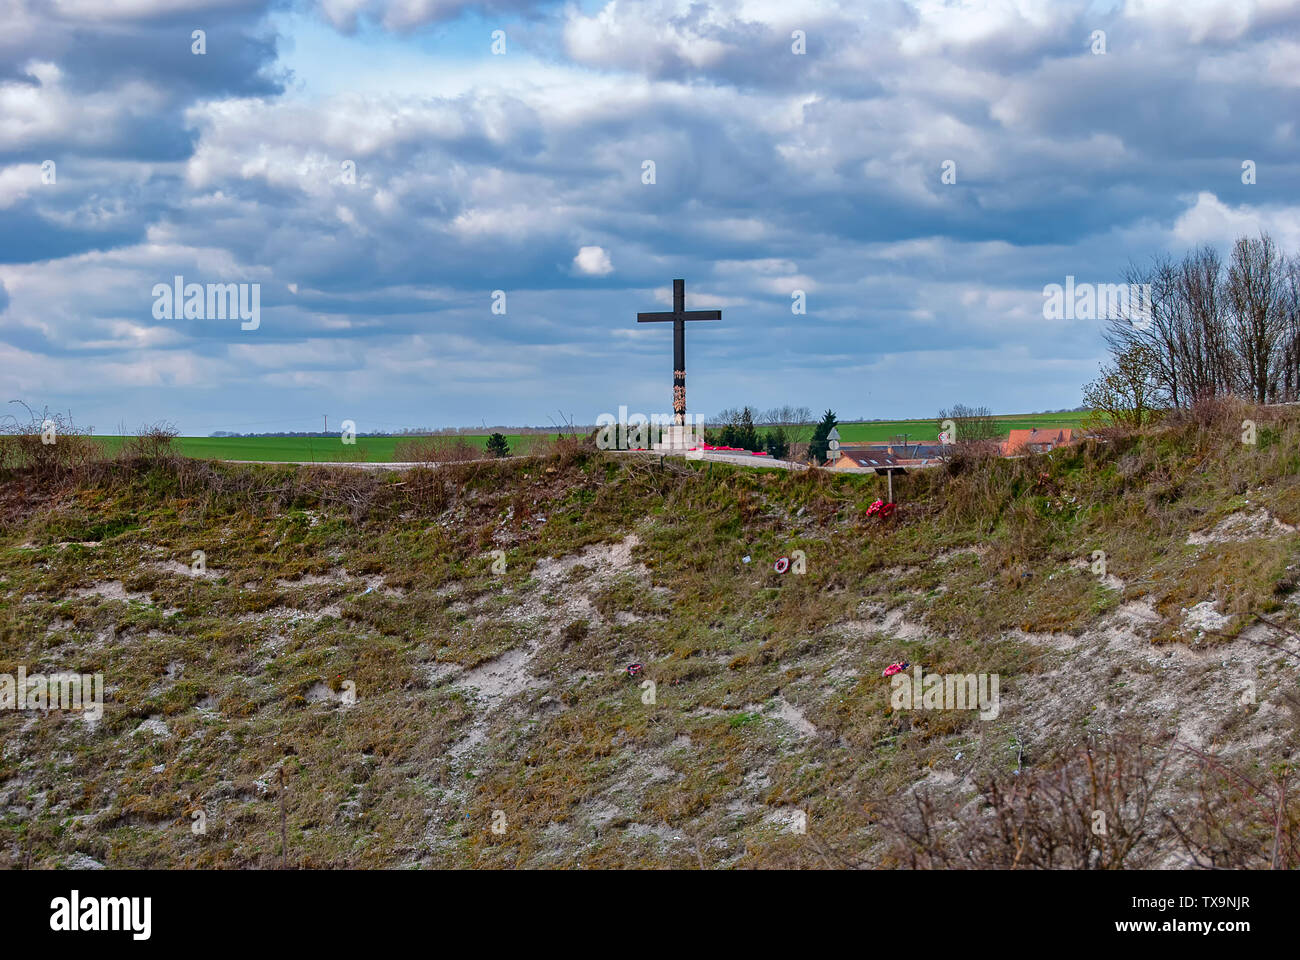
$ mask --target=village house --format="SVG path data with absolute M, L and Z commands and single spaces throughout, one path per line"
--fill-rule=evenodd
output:
M 901 443 L 892 441 L 840 446 L 837 457 L 828 466 L 838 470 L 870 470 L 881 474 L 899 472 L 909 469 L 933 467 L 950 458 L 955 449 L 952 445 L 932 442 Z M 999 442 L 998 450 L 1001 456 L 1010 457 L 1046 452 L 1078 443 L 1081 437 L 1075 428 L 1053 428 L 1011 429 L 1008 439 Z
M 899 458 L 888 452 L 871 448 L 855 447 L 841 447 L 838 458 L 828 465 L 835 469 L 858 469 L 883 471 L 885 468 L 900 467 Z
M 1009 432 L 1008 439 L 1001 444 L 1001 456 L 1021 456 L 1032 453 L 1045 453 L 1057 448 L 1072 445 L 1077 441 L 1073 428 L 1043 429 L 1014 429 Z
M 839 447 L 839 457 L 829 465 L 836 469 L 868 469 L 883 473 L 886 468 L 923 468 L 937 465 L 950 455 L 950 448 L 945 445 L 930 443 L 871 443 L 867 444 Z

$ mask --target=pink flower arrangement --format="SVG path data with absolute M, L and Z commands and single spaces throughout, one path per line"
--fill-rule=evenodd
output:
M 897 506 L 895 503 L 884 503 L 881 499 L 877 499 L 874 503 L 869 506 L 865 512 L 867 516 L 877 516 L 885 518 L 891 515 L 895 510 Z
M 727 446 L 719 446 L 704 444 L 700 447 L 690 449 L 702 449 L 706 451 L 740 452 L 747 453 L 753 456 L 767 456 L 767 452 L 755 452 L 746 450 L 743 448 Z

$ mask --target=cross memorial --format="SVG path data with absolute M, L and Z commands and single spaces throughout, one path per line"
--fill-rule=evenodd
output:
M 720 310 L 685 311 L 684 279 L 673 279 L 673 310 L 669 312 L 638 312 L 637 322 L 672 322 L 674 335 L 673 398 L 674 423 L 683 427 L 686 423 L 684 325 L 686 321 L 709 321 L 722 319 Z

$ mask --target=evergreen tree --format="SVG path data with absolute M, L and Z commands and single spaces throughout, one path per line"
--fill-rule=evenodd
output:
M 837 418 L 833 411 L 828 409 L 814 432 L 809 448 L 809 458 L 819 464 L 825 461 L 828 455 L 828 436 L 830 432 L 837 424 Z
M 486 444 L 486 452 L 495 457 L 505 457 L 509 455 L 509 448 L 506 438 L 500 433 L 493 433 L 489 438 Z
M 764 445 L 767 453 L 775 459 L 786 459 L 789 452 L 789 442 L 783 427 L 777 426 L 767 432 Z
M 758 451 L 762 449 L 760 441 L 754 422 L 752 408 L 745 406 L 740 414 L 736 428 L 734 445 L 750 451 Z

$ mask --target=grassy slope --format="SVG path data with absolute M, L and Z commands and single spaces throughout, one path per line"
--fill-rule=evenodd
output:
M 74 716 L 0 714 L 0 863 L 18 861 L 31 829 L 34 864 L 56 865 L 84 853 L 110 866 L 273 866 L 279 859 L 278 768 L 287 774 L 291 860 L 299 865 L 823 865 L 826 848 L 885 864 L 867 802 L 961 763 L 978 774 L 1007 775 L 1017 761 L 1006 745 L 1025 737 L 1039 756 L 1089 723 L 1045 697 L 1015 698 L 1051 676 L 1055 659 L 1016 631 L 1079 631 L 1130 601 L 1151 605 L 1154 641 L 1188 641 L 1180 611 L 1211 595 L 1240 631 L 1252 610 L 1294 620 L 1281 595 L 1294 586 L 1295 536 L 1195 549 L 1185 538 L 1250 505 L 1300 524 L 1300 426 L 1265 426 L 1259 447 L 1242 447 L 1230 423 L 905 478 L 902 511 L 884 525 L 863 515 L 882 489 L 879 478 L 743 470 L 585 454 L 462 466 L 383 477 L 281 468 L 198 464 L 121 466 L 103 480 L 56 492 L 14 478 L 0 488 L 7 522 L 0 532 L 0 669 L 103 671 L 111 700 L 94 733 Z M 880 668 L 901 657 L 940 672 L 999 672 L 1009 708 L 986 724 L 963 712 L 892 712 Z M 520 685 L 498 700 L 457 683 L 457 671 L 489 664 Z M 804 550 L 807 575 L 772 573 L 774 558 Z M 1091 576 L 1083 562 L 1101 548 L 1120 587 Z M 806 811 L 816 844 L 781 827 L 794 808 Z M 624 667 L 636 660 L 658 687 L 652 706 Z M 359 702 L 348 708 L 321 691 L 354 682 Z M 206 550 L 210 577 L 185 575 L 193 549 Z M 638 538 L 629 560 L 609 551 L 631 533 Z M 505 551 L 507 572 L 491 573 L 489 550 Z M 1137 676 L 1104 674 L 1116 696 Z M 195 810 L 207 816 L 206 835 L 190 832 Z M 816 728 L 802 737 L 788 707 Z M 1029 709 L 1058 711 L 1026 727 Z M 1251 761 L 1266 765 L 1269 751 L 1257 744 Z M 496 810 L 505 818 L 505 833 L 490 831 Z

